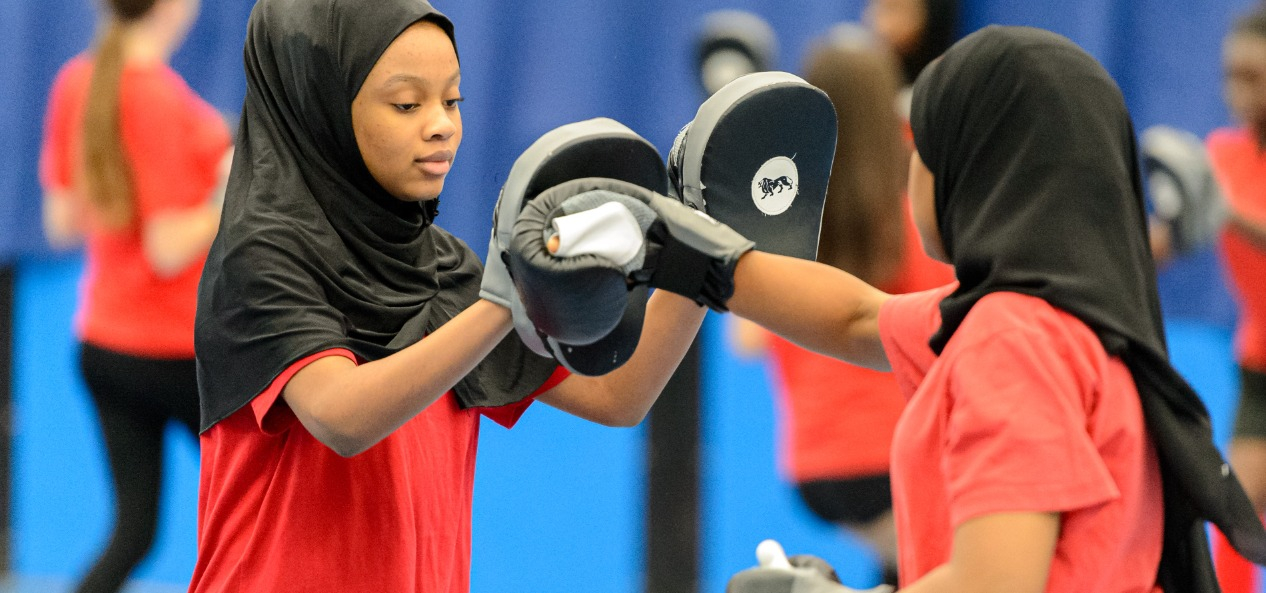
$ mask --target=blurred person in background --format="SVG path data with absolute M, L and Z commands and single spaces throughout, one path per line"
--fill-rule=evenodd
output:
M 82 244 L 87 255 L 75 323 L 81 371 L 98 413 L 113 484 L 115 515 L 109 542 L 76 590 L 82 593 L 117 592 L 138 563 L 149 553 L 156 535 L 165 429 L 173 419 L 196 434 L 200 415 L 192 344 L 197 282 L 218 223 L 231 146 L 230 130 L 218 112 L 199 97 L 169 65 L 171 54 L 181 45 L 199 10 L 198 0 L 108 0 L 102 8 L 98 35 L 92 47 L 63 65 L 50 91 L 40 165 L 46 238 L 54 247 L 67 248 Z
M 957 37 L 959 5 L 957 0 L 868 0 L 862 16 L 864 23 L 896 54 L 900 64 L 903 88 L 898 98 L 902 116 L 909 117 L 910 88 L 921 71 L 953 44 Z
M 1220 238 L 1222 261 L 1237 302 L 1239 312 L 1235 334 L 1235 350 L 1240 379 L 1239 402 L 1228 452 L 1229 461 L 1259 514 L 1266 508 L 1266 8 L 1260 5 L 1237 20 L 1223 42 L 1224 96 L 1237 125 L 1213 131 L 1206 140 L 1210 160 L 1227 205 L 1228 217 Z M 1219 536 L 1216 547 L 1219 580 L 1227 593 L 1258 592 L 1257 569 L 1237 554 Z
M 953 279 L 951 268 L 923 254 L 904 193 L 911 147 L 902 141 L 902 121 L 894 107 L 901 83 L 901 72 L 894 54 L 856 26 L 833 31 L 812 48 L 805 64 L 805 80 L 826 92 L 837 108 L 838 138 L 821 231 L 818 261 L 849 272 L 892 295 L 940 287 Z M 896 544 L 888 470 L 892 435 L 905 401 L 891 373 L 875 371 L 806 350 L 740 317 L 731 316 L 733 345 L 742 357 L 768 355 L 775 375 L 782 471 L 793 481 L 803 502 L 817 516 L 858 536 L 877 556 L 884 584 L 897 585 Z

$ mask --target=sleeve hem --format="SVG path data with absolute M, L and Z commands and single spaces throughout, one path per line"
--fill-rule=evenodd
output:
M 287 429 L 294 417 L 287 407 L 285 415 L 281 414 L 277 403 L 286 384 L 299 371 L 316 360 L 330 356 L 342 356 L 358 363 L 356 355 L 346 348 L 333 348 L 308 355 L 291 364 L 270 383 L 268 387 L 253 399 L 250 403 L 255 420 L 260 429 L 267 434 L 277 434 Z

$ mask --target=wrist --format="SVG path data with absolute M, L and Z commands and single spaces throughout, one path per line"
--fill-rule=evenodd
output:
M 482 296 L 471 308 L 490 322 L 495 323 L 498 327 L 503 326 L 508 330 L 512 325 L 512 317 L 510 309 L 504 304 L 494 300 L 490 300 L 487 296 Z

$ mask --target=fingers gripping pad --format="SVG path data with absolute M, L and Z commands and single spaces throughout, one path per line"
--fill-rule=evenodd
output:
M 503 187 L 494 218 L 494 233 L 502 245 L 509 245 L 514 233 L 514 226 L 524 208 L 546 190 L 565 182 L 588 177 L 602 177 L 625 181 L 636 186 L 662 193 L 667 190 L 668 181 L 664 163 L 655 147 L 619 122 L 604 117 L 563 125 L 545 134 L 532 144 L 514 163 Z M 590 375 L 604 374 L 623 364 L 631 354 L 641 330 L 641 316 L 644 312 L 647 289 L 643 287 L 624 293 L 626 318 L 619 319 L 611 333 L 587 345 L 561 343 L 538 329 L 527 314 L 526 307 L 521 298 L 511 303 L 516 332 L 527 346 L 542 356 L 553 356 L 575 373 Z M 506 251 L 506 261 L 512 258 Z
M 609 202 L 615 202 L 629 209 L 638 221 L 641 234 L 645 234 L 656 216 L 643 200 L 600 188 L 615 185 L 611 179 L 583 179 L 562 184 L 546 191 L 529 203 L 519 215 L 509 249 L 511 273 L 529 318 L 537 329 L 560 343 L 573 345 L 589 345 L 607 335 L 618 325 L 628 306 L 630 287 L 626 279 L 626 264 L 638 269 L 645 254 L 624 265 L 596 255 L 585 254 L 561 258 L 550 253 L 545 245 L 554 218 L 595 208 Z M 628 184 L 620 184 L 623 191 L 648 191 Z

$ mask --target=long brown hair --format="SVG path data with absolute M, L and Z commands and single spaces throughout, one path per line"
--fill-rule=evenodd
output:
M 125 153 L 121 135 L 120 84 L 125 62 L 125 44 L 128 26 L 149 12 L 157 0 L 107 0 L 101 30 L 94 46 L 95 59 L 87 97 L 83 121 L 83 141 L 80 186 L 97 212 L 99 220 L 108 228 L 121 228 L 131 222 L 135 208 L 132 187 L 131 168 Z
M 871 284 L 882 284 L 894 278 L 904 257 L 906 230 L 904 198 L 909 152 L 903 140 L 901 119 L 895 110 L 901 75 L 896 56 L 876 45 L 853 40 L 846 43 L 833 37 L 817 43 L 806 60 L 805 80 L 826 92 L 836 107 L 838 122 L 838 141 L 827 194 L 817 261 L 845 270 Z

